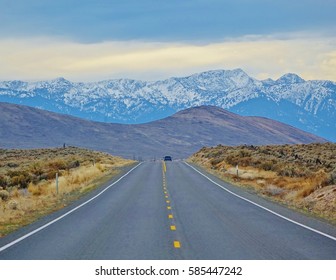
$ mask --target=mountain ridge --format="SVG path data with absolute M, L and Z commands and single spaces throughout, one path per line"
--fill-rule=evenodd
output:
M 120 124 L 95 122 L 82 119 L 68 115 L 64 115 L 27 106 L 5 103 L 0 103 L 0 148 L 31 148 L 54 147 L 66 145 L 77 146 L 102 151 L 128 158 L 140 158 L 144 159 L 159 158 L 168 153 L 176 158 L 185 158 L 204 146 L 229 145 L 241 145 L 284 144 L 322 142 L 327 140 L 279 122 L 265 118 L 240 116 L 217 107 L 211 106 L 201 106 L 180 111 L 170 117 L 144 124 Z
M 233 70 L 214 70 L 198 73 L 185 77 L 175 77 L 164 80 L 151 82 L 128 79 L 117 79 L 86 83 L 73 83 L 61 77 L 50 81 L 32 82 L 12 81 L 0 82 L 0 101 L 31 106 L 59 113 L 65 113 L 90 120 L 107 122 L 130 123 L 143 123 L 164 118 L 184 109 L 202 105 L 213 105 L 242 115 L 249 116 L 253 115 L 270 118 L 280 121 L 336 142 L 336 82 L 324 80 L 314 80 L 306 81 L 294 73 L 288 73 L 275 80 L 258 80 L 251 77 L 241 69 Z

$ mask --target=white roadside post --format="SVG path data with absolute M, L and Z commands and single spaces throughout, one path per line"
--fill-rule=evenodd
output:
M 56 173 L 56 192 L 57 196 L 59 192 L 58 185 L 58 173 Z
M 239 176 L 239 168 L 237 163 L 236 168 L 236 173 L 238 179 Z

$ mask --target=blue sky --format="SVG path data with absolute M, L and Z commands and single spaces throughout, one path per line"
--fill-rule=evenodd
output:
M 0 53 L 0 62 L 7 69 L 0 71 L 0 80 L 9 79 L 44 79 L 59 76 L 77 80 L 93 80 L 126 76 L 132 78 L 153 79 L 179 75 L 184 75 L 215 68 L 243 68 L 258 78 L 269 76 L 274 77 L 289 71 L 297 72 L 307 78 L 336 79 L 336 56 L 335 52 L 336 18 L 336 0 L 302 0 L 298 1 L 250 0 L 174 0 L 167 1 L 153 0 L 125 0 L 121 1 L 109 0 L 61 0 L 57 1 L 41 0 L 0 0 Z M 242 58 L 237 54 L 228 55 L 240 49 Z M 263 52 L 269 65 L 263 62 Z M 138 65 L 149 61 L 148 65 Z M 125 63 L 121 63 L 124 57 Z

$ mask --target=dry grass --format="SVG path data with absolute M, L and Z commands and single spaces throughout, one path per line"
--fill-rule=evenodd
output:
M 190 161 L 200 165 L 221 178 L 242 186 L 252 188 L 258 193 L 269 197 L 290 206 L 308 211 L 336 223 L 336 144 L 330 143 L 318 144 L 295 145 L 253 146 L 242 146 L 232 147 L 220 145 L 216 147 L 202 149 L 191 157 Z M 237 178 L 236 165 L 239 167 L 239 175 Z M 329 192 L 328 197 L 323 192 L 328 190 Z M 320 195 L 317 200 L 317 191 Z M 309 207 L 306 205 L 309 200 Z
M 117 174 L 121 167 L 134 163 L 132 161 L 123 159 L 99 152 L 72 147 L 62 149 L 9 150 L 0 150 L 0 237 L 22 226 L 30 223 L 43 215 L 50 213 L 67 205 L 89 191 L 100 185 L 104 181 Z M 55 176 L 57 172 L 59 175 L 59 191 L 57 195 L 56 191 L 56 183 Z

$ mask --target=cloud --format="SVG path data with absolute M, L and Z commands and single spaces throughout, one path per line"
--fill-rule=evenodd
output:
M 333 37 L 303 36 L 243 37 L 221 42 L 199 45 L 190 43 L 168 42 L 164 43 L 131 41 L 107 42 L 88 44 L 73 42 L 58 38 L 12 39 L 0 39 L 0 80 L 7 80 L 15 79 L 32 80 L 49 79 L 62 76 L 75 81 L 90 81 L 114 78 L 129 78 L 151 80 L 166 78 L 172 76 L 181 76 L 212 69 L 224 69 L 241 68 L 254 77 L 261 79 L 270 77 L 277 78 L 286 72 L 294 72 L 306 79 L 328 79 L 336 81 L 336 41 Z
M 101 0 L 97 1 L 87 0 L 59 0 L 55 1 L 37 0 L 0 0 L 0 38 L 45 36 L 50 34 L 67 37 L 74 41 L 85 42 L 119 41 L 134 40 L 161 41 L 195 41 L 200 40 L 204 42 L 216 41 L 228 37 L 238 37 L 250 34 L 268 34 L 278 32 L 292 32 L 305 30 L 323 32 L 329 32 L 335 36 L 336 17 L 335 16 L 336 4 L 335 0 L 302 0 L 298 1 L 288 0 L 275 1 L 265 0 L 190 0 L 186 1 L 176 0 L 163 1 L 151 0 L 125 0 L 121 1 Z

